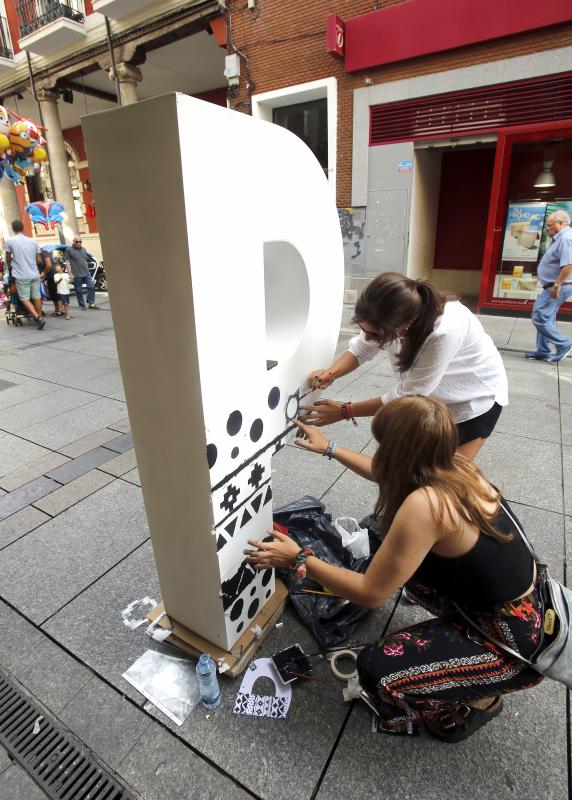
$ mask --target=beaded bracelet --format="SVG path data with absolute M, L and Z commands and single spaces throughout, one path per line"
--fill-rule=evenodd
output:
M 327 457 L 330 461 L 331 460 L 335 453 L 336 447 L 336 443 L 331 441 L 329 441 L 323 454 L 322 455 Z
M 307 571 L 306 561 L 309 556 L 314 556 L 315 554 L 311 547 L 305 547 L 300 549 L 293 563 L 288 569 L 293 573 L 293 578 L 295 582 L 300 582 L 306 577 Z

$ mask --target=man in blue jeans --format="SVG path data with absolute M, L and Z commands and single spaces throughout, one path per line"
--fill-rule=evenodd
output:
M 89 269 L 86 250 L 82 246 L 82 241 L 80 235 L 74 235 L 72 247 L 68 247 L 64 256 L 66 265 L 72 276 L 74 289 L 80 309 L 86 310 L 86 306 L 83 294 L 83 284 L 86 283 L 87 293 L 87 299 L 88 309 L 97 310 L 98 308 L 95 304 L 95 287 Z
M 572 348 L 572 341 L 557 330 L 556 317 L 558 310 L 562 304 L 572 298 L 572 230 L 570 226 L 570 216 L 565 210 L 557 210 L 549 215 L 547 222 L 547 230 L 552 242 L 538 265 L 537 275 L 543 289 L 534 304 L 532 312 L 532 321 L 537 330 L 536 351 L 524 353 L 527 359 L 557 362 L 566 357 Z M 555 352 L 551 353 L 551 345 L 555 346 Z

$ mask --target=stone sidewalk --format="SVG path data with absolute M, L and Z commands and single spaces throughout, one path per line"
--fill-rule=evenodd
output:
M 103 311 L 75 312 L 73 321 L 49 318 L 45 329 L 0 327 L 0 668 L 146 800 L 257 798 L 291 800 L 380 797 L 387 800 L 483 798 L 569 798 L 569 717 L 565 689 L 547 681 L 532 691 L 508 696 L 504 714 L 469 741 L 451 748 L 427 737 L 401 739 L 372 733 L 367 707 L 343 702 L 340 686 L 320 661 L 314 673 L 327 681 L 295 685 L 288 718 L 275 720 L 235 716 L 231 711 L 240 680 L 222 679 L 223 703 L 213 713 L 197 708 L 180 728 L 156 711 L 120 675 L 149 648 L 161 648 L 140 630 L 130 631 L 119 614 L 134 598 L 160 596 L 149 538 L 107 301 L 99 299 Z M 540 555 L 547 559 L 557 577 L 564 578 L 572 525 L 572 432 L 566 415 L 572 408 L 572 359 L 560 365 L 526 362 L 518 351 L 533 348 L 532 326 L 528 320 L 484 316 L 483 323 L 502 350 L 510 381 L 510 403 L 478 462 L 514 505 Z M 322 498 L 331 514 L 360 518 L 371 511 L 375 498 L 374 488 L 334 463 L 287 445 L 274 459 L 274 507 L 307 493 Z M 378 394 L 393 382 L 384 355 L 373 363 L 337 382 L 330 395 L 351 401 Z M 29 776 L 0 747 L 0 800 L 32 800 L 45 796 Z M 281 627 L 274 629 L 258 653 L 265 656 L 297 641 L 310 652 L 316 645 L 288 607 Z M 374 450 L 367 421 L 356 427 L 337 425 L 334 436 L 339 443 L 370 453 Z M 389 603 L 369 615 L 356 634 L 357 641 L 379 636 L 393 605 Z M 398 606 L 390 630 L 423 617 L 415 606 Z

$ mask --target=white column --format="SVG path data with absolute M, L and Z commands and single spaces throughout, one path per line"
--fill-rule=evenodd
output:
M 13 235 L 11 224 L 13 220 L 20 219 L 20 211 L 16 193 L 15 185 L 8 177 L 4 176 L 0 184 L 0 231 L 4 239 Z
M 143 76 L 139 68 L 130 62 L 124 61 L 116 64 L 117 76 L 119 80 L 122 104 L 127 105 L 138 102 L 137 84 L 142 81 Z M 115 74 L 112 66 L 108 72 L 110 80 L 115 81 Z
M 47 129 L 46 138 L 53 185 L 52 189 L 56 200 L 63 204 L 65 210 L 63 227 L 66 240 L 71 240 L 78 230 L 73 193 L 68 163 L 68 159 L 58 109 L 58 92 L 48 89 L 38 89 L 37 94 L 42 111 L 44 123 Z

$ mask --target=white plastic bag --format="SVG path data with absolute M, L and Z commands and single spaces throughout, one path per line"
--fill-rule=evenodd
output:
M 356 519 L 349 517 L 339 517 L 334 522 L 334 526 L 341 537 L 343 546 L 347 548 L 355 558 L 362 558 L 369 557 L 370 553 L 369 538 L 367 529 L 360 528 Z

